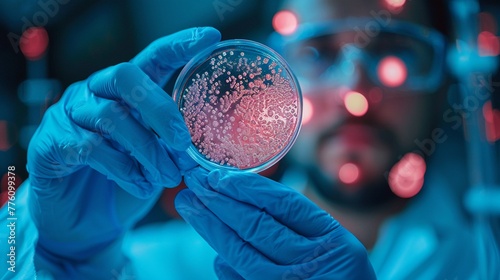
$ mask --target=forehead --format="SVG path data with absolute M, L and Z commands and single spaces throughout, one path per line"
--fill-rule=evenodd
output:
M 428 14 L 425 9 L 425 1 L 419 0 L 407 0 L 404 6 L 401 10 L 396 11 L 389 9 L 384 0 L 285 0 L 285 8 L 294 11 L 298 16 L 301 23 L 312 22 L 325 21 L 337 19 L 343 19 L 351 17 L 375 17 L 380 16 L 386 18 L 407 21 L 426 26 L 429 26 L 429 21 Z

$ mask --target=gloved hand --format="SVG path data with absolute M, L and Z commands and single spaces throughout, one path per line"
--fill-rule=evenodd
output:
M 174 72 L 200 51 L 220 41 L 220 33 L 212 28 L 192 28 L 157 40 L 129 62 L 110 67 L 94 74 L 85 80 L 71 85 L 66 91 L 59 102 L 48 109 L 39 128 L 33 137 L 29 146 L 27 167 L 30 175 L 31 193 L 31 213 L 39 232 L 37 255 L 41 262 L 57 264 L 62 271 L 71 272 L 73 264 L 85 264 L 94 256 L 111 247 L 119 249 L 119 241 L 123 234 L 148 212 L 157 199 L 163 187 L 175 187 L 180 183 L 182 170 L 192 168 L 194 164 L 185 151 L 190 143 L 190 135 L 175 103 L 161 88 Z M 105 258 L 103 262 L 113 262 L 114 260 Z
M 216 262 L 216 271 L 221 279 L 375 279 L 375 275 L 368 258 L 367 253 L 361 243 L 328 214 L 301 194 L 276 182 L 252 173 L 238 173 L 215 170 L 208 173 L 200 168 L 194 168 L 185 174 L 185 182 L 189 188 L 180 192 L 175 201 L 177 210 L 219 254 L 219 258 Z

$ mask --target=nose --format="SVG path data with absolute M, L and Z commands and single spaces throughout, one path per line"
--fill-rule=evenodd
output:
M 378 67 L 375 65 L 370 65 L 362 49 L 357 47 L 348 45 L 348 49 L 343 51 L 343 64 L 347 64 L 351 65 L 351 77 L 345 80 L 344 88 L 346 89 L 341 97 L 343 101 L 342 105 L 347 113 L 354 117 L 361 117 L 366 115 L 370 109 L 373 109 L 373 106 L 381 101 L 381 90 L 374 84 L 373 80 L 369 77 L 368 72 L 370 71 L 369 67 Z
M 363 60 L 364 53 L 361 48 L 349 44 L 342 47 L 340 61 L 337 67 L 348 77 L 343 77 L 342 86 L 344 89 L 341 96 L 342 102 L 340 103 L 344 111 L 355 117 L 360 117 L 365 115 L 368 111 L 369 107 L 369 103 L 366 97 L 367 92 L 366 88 L 373 86 L 367 76 L 366 66 Z

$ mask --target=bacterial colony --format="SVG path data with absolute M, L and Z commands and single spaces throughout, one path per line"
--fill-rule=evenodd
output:
M 183 93 L 180 109 L 191 135 L 193 143 L 199 153 L 212 162 L 220 165 L 231 166 L 241 169 L 253 168 L 265 163 L 278 154 L 286 147 L 293 137 L 297 127 L 299 99 L 297 92 L 288 73 L 272 58 L 248 51 L 227 50 L 213 54 L 203 63 L 199 65 L 194 74 L 189 77 Z

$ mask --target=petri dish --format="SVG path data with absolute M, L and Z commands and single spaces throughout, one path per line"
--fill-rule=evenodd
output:
M 182 70 L 174 86 L 173 98 L 176 102 L 190 132 L 192 144 L 187 151 L 190 156 L 203 167 L 210 170 L 218 168 L 256 172 L 262 171 L 279 161 L 289 150 L 294 143 L 300 130 L 302 118 L 302 95 L 298 82 L 284 59 L 272 49 L 254 41 L 240 39 L 223 41 L 200 53 L 190 60 Z

